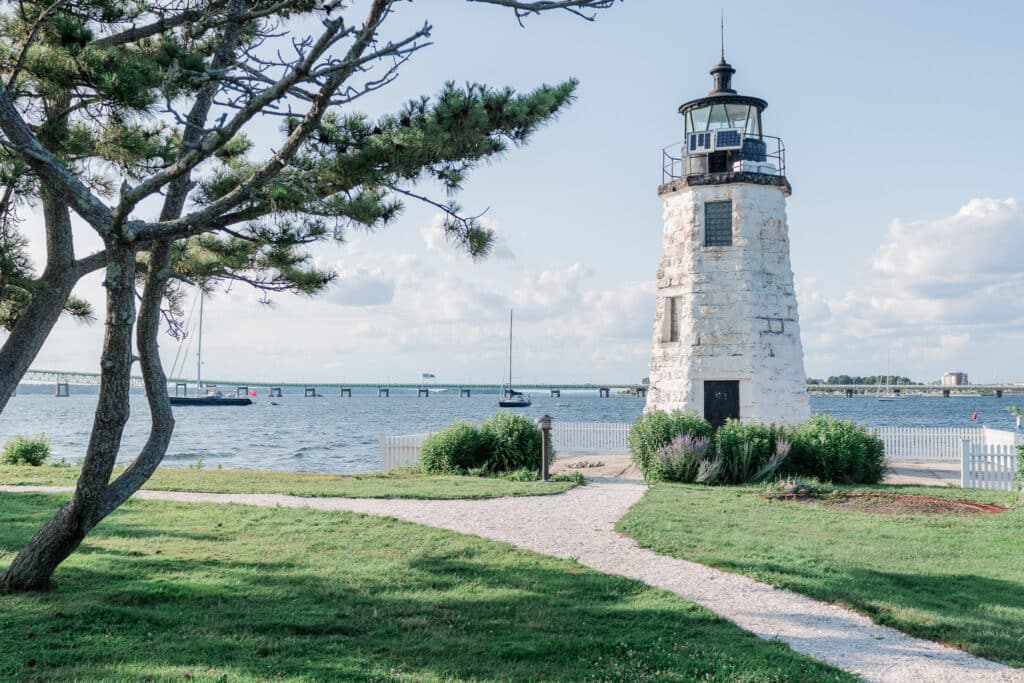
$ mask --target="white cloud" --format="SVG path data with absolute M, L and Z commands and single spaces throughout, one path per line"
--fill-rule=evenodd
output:
M 345 245 L 319 248 L 315 264 L 322 268 L 334 268 L 340 276 L 324 295 L 317 297 L 274 296 L 275 307 L 257 306 L 258 295 L 241 286 L 207 300 L 207 332 L 204 336 L 204 364 L 209 377 L 230 377 L 252 381 L 368 381 L 417 378 L 422 371 L 436 372 L 441 380 L 500 382 L 507 369 L 508 308 L 515 307 L 515 373 L 525 381 L 637 381 L 647 373 L 655 289 L 653 281 L 617 281 L 572 258 L 535 263 L 493 257 L 477 262 L 446 245 L 434 222 L 416 245 L 402 244 L 397 251 L 380 248 L 378 239 L 356 236 Z M 62 320 L 35 366 L 94 370 L 102 338 L 102 323 L 84 327 Z M 83 289 L 102 307 L 101 273 L 83 283 Z M 162 348 L 167 365 L 174 359 L 178 344 L 164 338 Z M 238 339 L 246 339 L 245 352 L 239 354 Z M 504 242 L 509 254 L 516 245 Z
M 995 379 L 1013 380 L 1020 374 L 1006 354 L 998 352 L 1024 337 L 1024 212 L 1018 201 L 1014 199 L 972 199 L 952 216 L 931 221 L 892 221 L 884 243 L 876 250 L 867 276 L 856 288 L 839 297 L 822 297 L 813 278 L 798 279 L 797 286 L 805 344 L 810 358 L 826 353 L 837 354 L 852 366 L 838 371 L 876 370 L 889 349 L 898 349 L 901 362 L 916 368 L 920 379 L 933 380 L 949 363 L 966 367 L 983 362 Z
M 906 224 L 897 220 L 890 225 L 886 242 L 877 250 L 873 263 L 874 271 L 879 277 L 890 280 L 894 286 L 911 294 L 932 299 L 957 299 L 993 286 L 1000 287 L 1009 281 L 1024 282 L 1021 266 L 1024 244 L 1021 240 L 1024 217 L 1016 199 L 1005 200 L 987 199 L 972 199 L 953 216 L 935 221 L 923 221 Z
M 328 295 L 329 301 L 345 306 L 380 306 L 390 304 L 393 300 L 396 282 L 394 276 L 387 274 L 383 269 L 375 267 L 371 268 L 361 265 L 356 265 L 349 268 L 338 268 L 338 278 L 332 285 Z

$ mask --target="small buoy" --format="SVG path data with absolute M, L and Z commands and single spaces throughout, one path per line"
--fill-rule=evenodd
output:
M 972 421 L 976 421 L 977 420 L 978 412 L 975 410 L 972 415 L 972 418 L 971 416 Z
M 251 397 L 255 397 L 257 396 L 257 392 L 254 390 L 252 391 L 250 391 L 249 394 Z

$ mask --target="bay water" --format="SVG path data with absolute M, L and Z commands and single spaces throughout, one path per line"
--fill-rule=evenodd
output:
M 204 469 L 217 467 L 341 473 L 367 472 L 377 469 L 379 436 L 435 431 L 459 418 L 479 422 L 498 411 L 497 394 L 474 391 L 470 398 L 460 398 L 457 391 L 431 392 L 430 398 L 418 398 L 415 391 L 392 389 L 389 398 L 378 397 L 376 390 L 354 390 L 351 399 L 321 388 L 326 397 L 304 398 L 300 389 L 285 389 L 282 397 L 269 398 L 264 390 L 246 407 L 175 407 L 176 427 L 164 464 L 175 468 L 195 465 L 201 458 Z M 1014 429 L 1014 420 L 1004 407 L 1024 404 L 1024 396 L 909 397 L 895 401 L 880 401 L 873 397 L 811 396 L 811 410 L 873 426 L 941 427 L 984 426 L 1001 429 Z M 81 459 L 89 438 L 97 396 L 96 386 L 70 386 L 70 397 L 54 397 L 52 385 L 22 385 L 0 416 L 0 445 L 16 435 L 47 434 L 55 459 L 73 463 Z M 632 422 L 641 414 L 645 399 L 615 395 L 602 399 L 593 391 L 563 391 L 561 397 L 549 397 L 546 392 L 532 391 L 532 407 L 519 411 L 534 419 L 544 414 L 561 421 Z M 132 390 L 132 416 L 122 443 L 120 463 L 132 460 L 148 436 L 149 412 L 142 390 Z

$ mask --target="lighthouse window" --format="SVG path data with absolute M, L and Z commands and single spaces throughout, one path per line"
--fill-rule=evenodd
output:
M 747 125 L 746 134 L 753 136 L 760 136 L 761 133 L 760 128 L 760 112 L 756 108 L 751 107 L 750 117 L 747 120 Z
M 680 306 L 681 302 L 680 297 L 671 297 L 666 300 L 667 306 L 668 328 L 667 341 L 672 342 L 678 342 L 680 339 L 680 321 L 681 313 Z
M 704 245 L 709 247 L 722 246 L 732 246 L 733 241 L 732 220 L 732 203 L 730 199 L 726 201 L 710 202 L 705 203 L 705 226 L 705 234 Z
M 688 122 L 689 128 L 687 132 L 697 132 L 707 130 L 707 126 L 710 113 L 710 107 L 704 107 L 690 111 L 688 115 Z
M 728 104 L 726 107 L 730 124 L 729 127 L 742 129 L 746 128 L 751 108 L 747 105 Z
M 711 107 L 710 121 L 708 127 L 709 130 L 713 130 L 730 127 L 725 105 L 718 104 Z

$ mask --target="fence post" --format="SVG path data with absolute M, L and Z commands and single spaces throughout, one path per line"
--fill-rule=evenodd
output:
M 542 457 L 541 468 L 541 475 L 542 481 L 549 481 L 548 464 L 550 448 L 551 417 L 546 414 L 538 419 L 538 425 L 542 432 L 542 446 L 541 453 Z
M 971 442 L 967 439 L 963 439 L 961 442 L 961 488 L 965 489 L 969 488 L 969 477 L 971 454 Z

